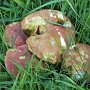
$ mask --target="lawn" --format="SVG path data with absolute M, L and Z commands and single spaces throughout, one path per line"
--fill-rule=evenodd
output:
M 76 42 L 83 43 L 89 45 L 90 45 L 90 0 L 0 0 L 0 90 L 90 90 L 90 77 L 86 77 L 80 80 L 74 80 L 60 69 L 60 65 L 52 65 L 50 64 L 48 69 L 39 70 L 39 65 L 37 65 L 34 67 L 35 69 L 32 73 L 32 66 L 31 62 L 27 67 L 26 70 L 22 71 L 21 69 L 20 74 L 22 75 L 15 77 L 13 76 L 8 73 L 4 64 L 4 60 L 6 52 L 7 51 L 9 47 L 8 46 L 4 41 L 3 38 L 3 34 L 5 30 L 6 25 L 12 23 L 12 22 L 16 22 L 21 20 L 26 16 L 38 10 L 45 9 L 53 9 L 61 11 L 66 13 L 66 14 L 69 18 L 75 27 L 74 33 L 75 31 Z

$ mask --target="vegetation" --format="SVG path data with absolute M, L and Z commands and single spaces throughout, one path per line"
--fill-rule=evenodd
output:
M 21 76 L 20 78 L 19 75 L 16 77 L 11 76 L 7 71 L 4 64 L 4 59 L 6 51 L 8 48 L 3 39 L 3 34 L 5 30 L 6 25 L 11 23 L 14 22 L 22 20 L 25 16 L 37 10 L 44 9 L 55 9 L 64 12 L 66 12 L 67 17 L 68 16 L 75 27 L 75 31 L 76 39 L 77 42 L 84 43 L 90 45 L 90 1 L 88 0 L 0 0 L 0 65 L 1 69 L 0 74 L 0 89 L 3 90 L 90 90 L 89 76 L 87 79 L 87 77 L 82 80 L 76 81 L 69 77 L 60 70 L 60 65 L 55 65 L 57 66 L 51 65 L 50 64 L 48 69 L 39 70 L 39 64 L 34 67 L 35 69 L 33 73 L 32 70 L 32 65 L 30 62 L 29 66 L 28 64 L 26 70 L 20 70 Z

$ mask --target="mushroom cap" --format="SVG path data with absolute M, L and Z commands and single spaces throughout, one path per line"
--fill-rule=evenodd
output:
M 46 26 L 50 24 L 51 22 L 55 22 L 62 25 L 63 26 L 71 29 L 74 30 L 74 28 L 71 22 L 66 15 L 65 17 L 62 12 L 56 10 L 44 9 L 42 10 L 40 10 L 33 13 L 27 16 L 21 21 L 21 25 L 24 32 L 25 32 L 29 35 L 31 35 L 36 34 L 38 29 L 39 29 L 39 32 L 42 33 L 46 32 L 47 30 Z
M 46 61 L 51 63 L 54 64 L 56 63 L 60 56 L 59 53 L 62 53 L 60 52 L 59 51 L 58 43 L 57 45 L 55 38 L 54 40 L 54 36 L 53 38 L 50 34 L 46 33 L 44 33 L 44 34 L 36 36 L 32 36 L 28 38 L 26 42 L 28 45 L 28 49 L 36 55 L 37 55 L 38 58 L 42 58 Z
M 35 57 L 31 58 L 32 57 L 32 53 L 28 51 L 27 45 L 25 44 L 23 45 L 16 47 L 18 48 L 9 49 L 6 53 L 5 60 L 5 64 L 7 71 L 11 74 L 15 76 L 19 73 L 20 68 L 24 68 L 27 67 L 28 63 L 32 62 L 33 66 L 33 67 L 37 65 L 39 62 L 39 60 L 34 56 Z M 47 67 L 45 62 L 41 62 L 41 66 L 45 68 Z
M 79 79 L 83 78 L 83 77 L 85 74 L 86 73 L 90 75 L 90 46 L 84 44 L 78 43 L 77 44 L 71 47 L 70 48 L 67 52 L 66 51 L 63 57 L 63 59 L 62 68 L 66 70 L 69 69 L 71 69 L 70 73 L 73 74 L 71 75 L 77 79 Z
M 73 36 L 73 34 L 71 30 L 68 30 L 68 32 L 65 28 L 58 26 L 49 25 L 48 27 L 47 25 L 47 29 L 48 31 L 44 33 L 39 35 L 31 36 L 26 40 L 27 46 L 28 44 L 28 49 L 33 53 L 35 53 L 35 56 L 36 54 L 38 58 L 43 58 L 44 60 L 49 62 L 53 64 L 57 63 L 60 59 L 60 57 L 63 52 L 63 50 L 65 50 L 68 46 L 68 39 L 67 39 L 68 37 L 72 38 Z
M 5 65 L 9 73 L 13 75 L 17 75 L 19 70 L 18 71 L 18 66 L 21 67 L 25 67 L 27 62 L 30 60 L 31 54 L 32 53 L 28 52 L 26 43 L 25 45 L 18 46 L 17 48 L 9 49 L 8 50 L 6 53 L 5 60 Z
M 26 37 L 21 28 L 21 24 L 18 22 L 14 22 L 14 23 L 7 25 L 6 28 L 5 32 L 3 36 L 4 37 L 4 41 L 11 47 L 17 47 L 26 43 L 25 40 L 26 42 Z
M 66 15 L 65 17 L 62 12 L 56 10 L 42 9 L 44 10 L 37 11 L 25 17 L 21 22 L 21 24 L 22 30 L 30 36 L 26 41 L 27 45 L 28 43 L 28 48 L 31 52 L 36 54 L 38 58 L 40 58 L 44 57 L 45 59 L 45 61 L 49 61 L 50 63 L 54 64 L 58 61 L 59 61 L 60 56 L 62 53 L 61 49 L 66 49 L 68 44 L 68 35 L 71 39 L 71 37 L 74 37 L 74 33 L 73 32 L 74 28 L 72 24 Z M 55 45 L 51 45 L 50 43 L 53 43 L 56 42 Z M 56 24 L 59 23 L 59 25 Z M 50 39 L 53 38 L 53 40 Z M 39 42 L 39 46 L 38 44 Z M 36 50 L 37 52 L 35 52 Z M 38 51 L 37 50 L 38 48 Z

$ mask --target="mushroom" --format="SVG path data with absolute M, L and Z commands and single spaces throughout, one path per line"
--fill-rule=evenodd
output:
M 4 37 L 4 41 L 11 47 L 16 47 L 22 45 L 26 43 L 25 40 L 26 42 L 26 37 L 21 28 L 21 24 L 18 22 L 14 22 L 14 23 L 7 25 L 6 28 L 5 32 L 3 36 Z
M 25 33 L 27 33 L 28 36 L 30 36 L 26 41 L 27 45 L 28 43 L 28 48 L 31 52 L 36 54 L 38 58 L 44 58 L 44 60 L 49 62 L 53 64 L 57 63 L 58 62 L 63 51 L 64 50 L 68 47 L 68 35 L 70 39 L 75 36 L 73 32 L 74 28 L 72 24 L 66 15 L 65 17 L 62 12 L 55 10 L 44 9 L 44 10 L 37 11 L 27 16 L 21 21 L 21 25 L 22 29 Z
M 67 52 L 65 52 L 65 54 L 63 56 L 63 61 L 62 66 L 63 70 L 65 70 L 69 71 L 69 74 L 73 75 L 71 76 L 77 79 L 79 79 L 83 78 L 86 73 L 89 75 L 90 75 L 90 46 L 84 44 L 78 43 L 75 45 L 71 46 Z
M 20 69 L 21 68 L 25 68 L 27 66 L 31 59 L 32 53 L 28 51 L 28 49 L 26 44 L 19 46 L 16 48 L 9 49 L 6 53 L 5 60 L 5 64 L 7 71 L 11 74 L 15 76 L 17 75 Z M 37 65 L 39 61 L 35 56 L 32 60 L 33 65 Z M 41 64 L 44 68 L 46 65 L 43 61 Z
M 30 35 L 34 35 L 38 34 L 38 31 L 40 35 L 41 34 L 47 31 L 47 27 L 45 26 L 48 26 L 50 24 L 55 24 L 55 23 L 67 28 L 71 28 L 69 29 L 74 30 L 74 28 L 72 24 L 66 15 L 65 17 L 62 12 L 56 10 L 44 9 L 43 10 L 37 11 L 25 17 L 21 22 L 21 26 L 24 32 L 26 32 L 30 37 Z
M 50 62 L 54 64 L 58 61 L 56 60 L 59 60 L 60 55 L 58 55 L 62 53 L 60 51 L 59 53 L 59 48 L 54 38 L 55 37 L 53 37 L 50 35 L 46 33 L 42 34 L 44 35 L 33 36 L 28 38 L 26 42 L 27 42 L 28 46 L 28 49 L 33 53 L 36 55 L 37 55 L 38 58 L 42 58 L 46 61 Z
M 18 46 L 17 48 L 8 49 L 7 53 L 6 51 L 5 61 L 5 65 L 9 73 L 11 73 L 13 75 L 17 75 L 18 73 L 18 66 L 21 67 L 25 67 L 27 62 L 28 62 L 31 56 L 31 54 L 32 53 L 28 52 L 26 43 L 25 45 Z
M 38 58 L 43 58 L 43 60 L 49 62 L 53 64 L 55 64 L 60 61 L 61 54 L 62 54 L 65 49 L 67 49 L 68 45 L 68 39 L 67 39 L 68 37 L 72 38 L 73 36 L 73 34 L 71 30 L 69 30 L 67 31 L 64 27 L 58 26 L 51 25 L 47 26 L 47 32 L 44 33 L 39 35 L 31 36 L 26 40 L 27 46 L 28 44 L 28 49 L 33 53 L 36 55 L 37 55 Z

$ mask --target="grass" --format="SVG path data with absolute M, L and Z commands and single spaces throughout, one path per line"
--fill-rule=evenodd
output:
M 0 0 L 0 69 L 1 67 L 0 76 L 0 89 L 3 90 L 90 90 L 90 88 L 89 77 L 79 81 L 75 81 L 71 78 L 63 74 L 62 70 L 58 69 L 61 67 L 58 65 L 55 66 L 50 64 L 49 69 L 39 70 L 39 68 L 38 68 L 40 65 L 35 66 L 34 68 L 35 68 L 34 72 L 32 72 L 32 64 L 28 65 L 28 66 L 25 70 L 21 70 L 20 73 L 21 73 L 21 77 L 18 76 L 16 77 L 11 76 L 7 71 L 4 64 L 4 59 L 6 51 L 8 48 L 8 47 L 3 40 L 3 34 L 5 30 L 5 26 L 13 22 L 22 20 L 25 16 L 37 10 L 44 9 L 55 9 L 64 12 L 66 12 L 67 17 L 68 16 L 75 27 L 75 31 L 76 39 L 77 42 L 84 43 L 90 45 L 90 1 L 88 0 Z

